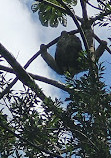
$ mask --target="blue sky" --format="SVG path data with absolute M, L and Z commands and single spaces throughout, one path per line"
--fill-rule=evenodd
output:
M 35 1 L 31 0 L 0 0 L 0 20 L 1 18 L 0 27 L 0 40 L 3 45 L 13 54 L 22 65 L 23 66 L 27 61 L 29 59 L 38 51 L 41 43 L 45 43 L 46 44 L 58 36 L 59 36 L 62 30 L 66 30 L 69 31 L 75 28 L 75 26 L 71 18 L 68 19 L 68 25 L 66 28 L 60 25 L 58 28 L 44 27 L 41 24 L 38 18 L 37 13 L 33 13 L 31 10 L 31 4 Z M 49 77 L 50 78 L 59 80 L 63 80 L 64 76 L 59 76 L 50 69 L 47 65 L 42 59 L 41 57 L 38 57 L 30 66 L 27 70 L 33 73 Z M 53 93 L 53 99 L 55 96 L 59 96 L 61 95 L 61 91 L 56 88 L 53 87 L 39 82 L 39 84 L 47 94 L 52 95 Z M 106 27 L 106 29 L 103 28 L 102 30 L 97 28 L 95 31 L 102 38 L 104 35 L 103 39 L 107 39 L 107 35 L 109 34 Z M 108 53 L 104 53 L 103 57 L 102 58 L 103 61 L 109 60 L 110 56 Z M 89 8 L 88 11 L 91 16 L 95 14 L 95 10 Z M 80 16 L 81 12 L 78 5 L 75 10 L 75 11 L 77 15 L 78 11 Z M 55 47 L 53 47 L 49 50 L 53 52 L 54 55 L 54 51 Z M 107 77 L 108 82 L 110 82 L 110 79 L 109 81 Z M 107 69 L 108 73 L 110 72 Z M 8 76 L 9 77 L 12 75 Z
M 67 29 L 60 25 L 58 28 L 43 27 L 40 22 L 38 18 L 37 13 L 32 13 L 31 8 L 31 4 L 35 1 L 31 0 L 0 0 L 0 20 L 1 18 L 0 25 L 0 41 L 17 59 L 21 64 L 23 67 L 29 58 L 30 59 L 39 49 L 41 43 L 42 45 L 42 43 L 46 44 L 52 40 L 59 36 L 62 30 L 66 30 L 69 31 L 75 28 L 75 26 L 70 17 L 68 20 L 68 24 Z M 58 80 L 59 81 L 63 80 L 64 76 L 59 76 L 49 68 L 45 62 L 44 62 L 40 56 L 30 65 L 30 66 L 27 70 L 32 73 L 45 76 L 46 77 Z M 46 95 L 51 95 L 53 98 L 66 96 L 66 92 L 64 92 L 58 89 L 43 83 L 38 82 L 39 86 L 43 89 Z M 111 56 L 109 53 L 105 52 L 103 56 L 101 57 L 101 61 L 105 61 L 105 65 L 107 66 L 105 77 L 105 79 L 106 83 L 111 85 L 111 78 L 110 80 L 111 73 L 110 69 L 111 61 Z M 104 28 L 96 28 L 95 31 L 100 38 L 106 40 L 110 35 L 110 29 L 108 32 L 108 27 Z M 89 8 L 88 11 L 90 15 L 94 15 L 96 10 L 94 9 Z M 78 5 L 76 8 L 75 12 L 80 15 L 82 13 L 81 12 Z M 15 86 L 16 90 L 20 88 L 20 82 L 18 82 L 19 83 Z M 7 78 L 14 77 L 14 75 L 9 74 L 11 75 L 7 75 Z M 50 51 L 54 51 L 55 47 L 54 47 L 50 49 Z M 95 3 L 96 2 L 92 0 L 89 2 L 91 2 Z
M 50 31 L 49 32 L 48 28 L 43 28 L 40 23 L 41 22 L 38 22 L 37 14 L 34 15 L 31 10 L 28 9 L 25 0 L 23 2 L 25 3 L 21 3 L 21 1 L 18 0 L 6 0 L 2 1 L 0 0 L 1 1 L 0 10 L 0 16 L 1 20 L 0 25 L 0 35 L 1 33 L 0 39 L 1 43 L 13 54 L 22 65 L 23 66 L 27 61 L 29 59 L 38 51 L 41 43 L 46 43 L 53 39 L 54 38 L 58 35 L 54 36 L 54 32 L 52 35 L 52 30 Z M 31 65 L 28 69 L 28 71 L 41 75 L 48 76 L 50 75 L 50 69 L 48 71 L 47 66 L 45 63 L 41 58 L 42 57 L 38 57 Z M 42 84 L 42 89 L 43 87 L 48 95 L 52 94 L 52 88 L 47 85 Z M 56 74 L 51 74 L 51 75 L 54 79 L 54 75 Z M 36 22 L 34 17 L 34 16 L 36 16 Z M 50 33 L 52 37 L 51 38 L 50 40 Z M 8 76 L 11 77 L 11 76 L 12 75 Z M 41 85 L 41 83 L 38 84 Z
M 76 28 L 71 18 L 68 18 L 68 23 L 67 27 L 64 27 L 60 25 L 56 28 L 47 27 L 43 27 L 40 22 L 37 13 L 33 13 L 31 10 L 31 4 L 35 1 L 31 0 L 0 0 L 0 20 L 1 18 L 0 25 L 0 42 L 12 53 L 22 66 L 24 66 L 28 59 L 29 59 L 39 50 L 40 44 L 44 43 L 45 44 L 49 43 L 52 40 L 59 36 L 63 30 L 69 31 L 74 29 Z M 55 72 L 50 69 L 40 56 L 28 67 L 27 71 L 35 74 L 44 76 L 53 79 L 60 81 L 64 81 L 64 76 L 57 75 Z M 63 101 L 67 93 L 54 87 L 47 84 L 41 82 L 37 82 L 40 87 L 41 88 L 42 88 L 45 94 L 50 96 L 51 95 L 53 99 L 54 97 L 62 98 Z M 100 60 L 105 62 L 106 68 L 104 78 L 105 76 L 105 83 L 111 85 L 111 81 L 110 76 L 111 76 L 110 65 L 111 56 L 106 50 L 103 56 L 102 56 Z M 100 28 L 96 27 L 94 31 L 100 38 L 108 41 L 107 39 L 110 35 L 110 31 L 108 27 L 102 28 Z M 88 13 L 91 17 L 97 13 L 95 9 L 88 7 Z M 78 4 L 76 8 L 74 8 L 77 15 L 81 16 L 80 4 Z M 13 87 L 18 90 L 23 86 L 19 82 Z M 54 55 L 55 47 L 56 46 L 49 48 L 49 52 L 53 55 Z M 7 78 L 15 77 L 15 76 L 11 74 L 7 74 Z M 96 1 L 91 0 L 90 2 L 95 5 L 96 5 Z M 97 41 L 95 44 L 98 45 Z M 5 64 L 4 61 L 3 64 Z

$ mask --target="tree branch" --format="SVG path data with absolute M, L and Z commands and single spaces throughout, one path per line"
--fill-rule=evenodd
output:
M 12 67 L 19 80 L 24 84 L 32 89 L 42 101 L 43 100 L 47 97 L 44 95 L 44 94 L 32 78 L 25 70 L 23 67 L 22 69 L 22 67 L 11 54 L 1 43 L 0 45 L 0 53 Z
M 17 82 L 18 78 L 17 76 L 10 84 L 9 86 L 8 84 L 8 88 L 7 86 L 2 93 L 0 95 L 0 99 L 7 93 L 8 93 L 15 83 Z M 40 51 L 37 52 L 37 53 L 32 56 L 33 57 L 29 59 L 29 61 L 25 64 L 24 68 L 26 69 L 40 54 Z M 57 43 L 57 42 L 59 39 L 59 37 L 58 37 L 46 45 L 47 49 L 48 48 L 56 43 Z
M 81 5 L 82 9 L 82 13 L 84 21 L 87 21 L 88 19 L 87 11 L 86 6 L 86 2 L 82 0 L 80 0 Z
M 86 3 L 92 7 L 98 10 L 103 11 L 102 9 L 93 5 L 87 0 L 86 1 Z
M 95 34 L 93 32 L 93 36 L 102 46 L 103 43 L 101 39 Z M 106 44 L 105 48 L 111 55 L 111 51 L 107 45 Z
M 71 88 L 67 88 L 66 85 L 60 82 L 50 79 L 47 78 L 42 76 L 31 74 L 33 73 L 28 73 L 33 79 L 46 83 L 58 88 L 60 88 L 60 89 L 65 91 L 69 93 L 73 92 L 72 91 L 72 89 Z M 1 70 L 11 73 L 15 73 L 12 68 L 7 67 L 2 65 L 0 65 L 0 70 Z M 76 88 L 75 91 L 78 91 Z
M 6 87 L 2 93 L 0 95 L 0 99 L 3 98 L 4 95 L 8 93 L 15 83 L 17 82 L 18 78 L 17 77 L 7 86 L 9 87 Z M 38 52 L 33 55 L 25 65 L 24 67 L 25 69 L 37 58 L 40 54 L 40 49 Z M 46 47 L 48 48 L 57 43 L 59 39 L 60 36 L 58 37 L 47 44 Z M 79 33 L 79 30 L 74 30 L 67 33 L 71 34 Z

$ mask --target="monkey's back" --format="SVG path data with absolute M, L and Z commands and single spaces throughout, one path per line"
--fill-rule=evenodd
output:
M 77 36 L 73 35 L 69 35 L 67 32 L 67 34 L 63 35 L 65 34 L 61 35 L 61 36 L 57 44 L 55 56 L 55 59 L 58 66 L 63 72 L 68 71 L 71 73 L 70 70 L 72 71 L 72 68 L 74 72 L 76 70 L 74 69 L 79 69 L 78 64 L 78 57 L 81 55 L 79 54 L 82 50 L 82 45 L 80 40 Z

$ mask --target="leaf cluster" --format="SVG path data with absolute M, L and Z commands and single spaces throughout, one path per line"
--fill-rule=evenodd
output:
M 22 150 L 26 157 L 62 157 L 62 155 L 66 155 L 66 157 L 74 156 L 85 157 L 105 157 L 110 158 L 110 153 L 109 153 L 111 137 L 111 101 L 111 97 L 105 86 L 104 82 L 100 81 L 104 78 L 102 78 L 104 68 L 102 65 L 98 65 L 95 68 L 95 72 L 98 72 L 97 78 L 91 75 L 93 74 L 89 72 L 85 74 L 78 80 L 72 80 L 71 78 L 67 78 L 67 86 L 72 88 L 72 92 L 68 98 L 66 98 L 66 108 L 61 108 L 61 104 L 64 104 L 60 100 L 56 99 L 53 103 L 49 98 L 45 98 L 44 102 L 40 102 L 40 101 L 36 94 L 29 89 L 24 86 L 24 90 L 17 92 L 10 92 L 10 95 L 8 95 L 4 98 L 8 101 L 8 107 L 13 117 L 8 121 L 13 126 L 10 128 L 10 126 L 7 122 L 7 116 L 2 116 L 1 119 L 2 125 L 8 126 L 9 130 L 1 126 L 1 146 L 2 144 L 1 153 L 3 155 L 12 155 L 15 153 L 22 156 L 20 152 Z M 16 138 L 15 140 L 14 134 L 10 133 L 10 130 L 12 130 L 15 134 Z M 4 136 L 9 144 L 4 141 L 3 142 Z M 76 88 L 79 91 L 75 91 Z
M 5 106 L 8 108 L 11 114 L 11 118 L 3 113 L 1 109 L 0 116 L 0 150 L 1 154 L 4 158 L 12 155 L 14 158 L 14 153 L 18 158 L 23 156 L 31 158 L 38 157 L 42 158 L 47 157 L 56 157 L 60 158 L 65 157 L 70 157 L 77 156 L 83 158 L 89 157 L 92 158 L 96 157 L 101 158 L 101 157 L 110 158 L 111 156 L 110 152 L 111 144 L 111 100 L 110 89 L 107 89 L 102 77 L 104 68 L 101 64 L 87 62 L 85 61 L 89 60 L 85 51 L 80 54 L 79 60 L 85 67 L 89 67 L 89 71 L 85 72 L 83 76 L 78 79 L 72 79 L 69 73 L 66 74 L 66 87 L 70 88 L 70 93 L 68 97 L 63 104 L 57 97 L 54 101 L 50 98 L 45 97 L 42 102 L 40 99 L 40 95 L 38 98 L 37 92 L 40 93 L 40 90 L 34 92 L 34 91 L 29 88 L 24 86 L 24 89 L 17 92 L 12 90 L 8 91 L 6 95 L 2 98 Z M 61 6 L 59 2 L 55 0 L 37 0 L 32 6 L 33 12 L 38 12 L 41 23 L 45 26 L 57 27 L 60 22 L 65 27 L 67 21 L 65 8 Z M 101 17 L 99 16 L 101 22 L 104 18 L 103 13 L 109 14 L 110 10 L 110 2 L 102 0 L 98 2 L 101 8 Z M 7 81 L 5 78 L 4 74 L 0 73 L 0 90 L 2 91 L 9 85 L 11 80 Z M 77 0 L 63 0 L 71 10 L 71 6 L 77 4 Z M 33 83 L 31 82 L 27 85 L 30 87 L 34 87 L 34 85 L 30 86 L 28 85 Z M 23 150 L 23 154 L 19 151 Z M 94 67 L 90 66 L 94 65 Z M 63 106 L 64 108 L 60 107 Z
M 110 18 L 111 10 L 111 4 L 110 0 L 104 1 L 106 0 L 97 0 L 98 2 L 98 6 L 101 11 L 100 12 L 100 19 L 99 20 L 101 21 L 98 22 L 99 26 L 104 27 L 110 25 L 111 17 Z
M 17 147 L 15 145 L 14 147 L 16 140 L 16 139 L 14 135 L 9 132 L 9 131 L 4 129 L 1 125 L 2 123 L 2 125 L 7 127 L 7 123 L 9 127 L 12 131 L 14 129 L 12 128 L 10 123 L 8 122 L 7 115 L 3 113 L 3 108 L 0 112 L 0 153 L 3 158 L 9 157 L 8 156 L 13 154 L 13 150 Z
M 67 20 L 65 10 L 60 4 L 58 1 L 54 0 L 49 0 L 47 1 L 36 1 L 32 6 L 32 11 L 34 12 L 38 11 L 39 19 L 40 20 L 42 25 L 45 26 L 57 27 L 60 22 L 63 26 L 66 26 L 67 24 Z M 64 0 L 65 3 L 71 6 L 72 5 L 76 5 L 77 1 L 75 0 L 74 1 L 70 0 Z
M 65 99 L 70 102 L 67 107 L 67 112 L 72 119 L 76 125 L 77 128 L 83 135 L 77 135 L 78 143 L 77 141 L 77 145 L 78 149 L 80 146 L 80 149 L 77 154 L 78 155 L 82 157 L 92 157 L 90 158 L 97 157 L 110 157 L 110 152 L 109 154 L 111 136 L 110 134 L 111 130 L 110 126 L 111 108 L 111 97 L 107 91 L 106 90 L 104 82 L 100 81 L 102 80 L 103 70 L 105 68 L 100 66 L 102 65 L 98 65 L 98 71 L 96 70 L 94 71 L 99 72 L 99 73 L 97 78 L 95 78 L 89 73 L 82 76 L 80 80 L 75 80 L 74 82 L 68 81 L 70 87 L 73 87 L 80 90 L 72 93 L 69 98 Z M 85 137 L 83 137 L 84 134 Z

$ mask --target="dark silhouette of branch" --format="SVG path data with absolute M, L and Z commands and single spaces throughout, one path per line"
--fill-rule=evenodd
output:
M 90 20 L 92 20 L 92 24 L 93 23 L 97 20 L 101 20 L 102 19 L 106 16 L 110 15 L 111 14 L 111 10 L 108 11 L 103 13 L 101 13 Z
M 22 68 L 22 67 L 11 54 L 1 43 L 0 46 L 0 53 L 12 67 L 19 80 L 24 84 L 32 89 L 37 95 L 41 100 L 44 100 L 46 96 L 45 95 L 35 82 L 30 75 L 26 72 L 24 68 Z
M 60 158 L 64 158 L 62 156 L 49 152 L 51 151 L 46 150 L 43 148 L 36 145 L 28 140 L 24 138 L 18 134 L 17 134 L 11 130 L 8 126 L 7 124 L 7 126 L 3 124 L 1 120 L 0 121 L 0 126 L 6 131 L 7 131 L 13 135 L 17 138 L 18 138 L 22 141 L 23 141 L 28 145 L 34 148 L 39 150 L 40 151 L 45 152 L 45 153 L 50 155 L 51 156 Z
M 8 86 L 9 87 L 6 87 L 2 93 L 0 95 L 0 99 L 3 98 L 4 95 L 8 93 L 15 83 L 17 82 L 18 78 L 17 76 Z M 33 55 L 25 65 L 24 68 L 26 69 L 40 54 L 40 51 L 39 51 Z M 46 45 L 47 49 L 48 48 L 56 43 L 57 43 L 57 42 L 59 39 L 59 37 L 58 37 Z
M 82 13 L 84 21 L 87 21 L 88 19 L 87 11 L 86 6 L 86 2 L 82 0 L 80 0 L 81 5 L 82 9 Z
M 103 44 L 102 40 L 95 34 L 93 34 L 94 38 L 101 44 Z M 111 55 L 111 49 L 110 51 L 109 46 L 108 48 L 106 44 L 105 48 Z
M 17 82 L 18 78 L 17 77 L 8 85 L 9 86 L 5 88 L 0 95 L 0 99 L 3 98 L 4 95 L 8 93 L 15 83 Z M 40 54 L 40 50 L 32 56 L 29 60 L 29 62 L 28 60 L 24 67 L 25 69 L 37 58 Z M 55 44 L 56 44 L 59 39 L 59 37 L 56 38 L 47 44 L 46 47 L 48 48 Z M 79 30 L 74 30 L 67 33 L 71 34 L 79 33 Z
M 87 0 L 86 1 L 86 3 L 92 7 L 98 10 L 103 11 L 102 9 L 93 5 Z
M 2 70 L 10 73 L 14 73 L 13 69 L 6 66 L 0 65 L 0 70 Z
M 69 93 L 73 92 L 72 91 L 71 88 L 67 88 L 66 85 L 57 81 L 50 79 L 47 78 L 42 76 L 31 74 L 33 73 L 28 73 L 33 79 L 46 83 L 61 89 Z M 15 73 L 12 68 L 11 68 L 4 66 L 0 65 L 0 70 L 1 70 L 11 73 Z M 77 91 L 76 88 L 75 91 Z

